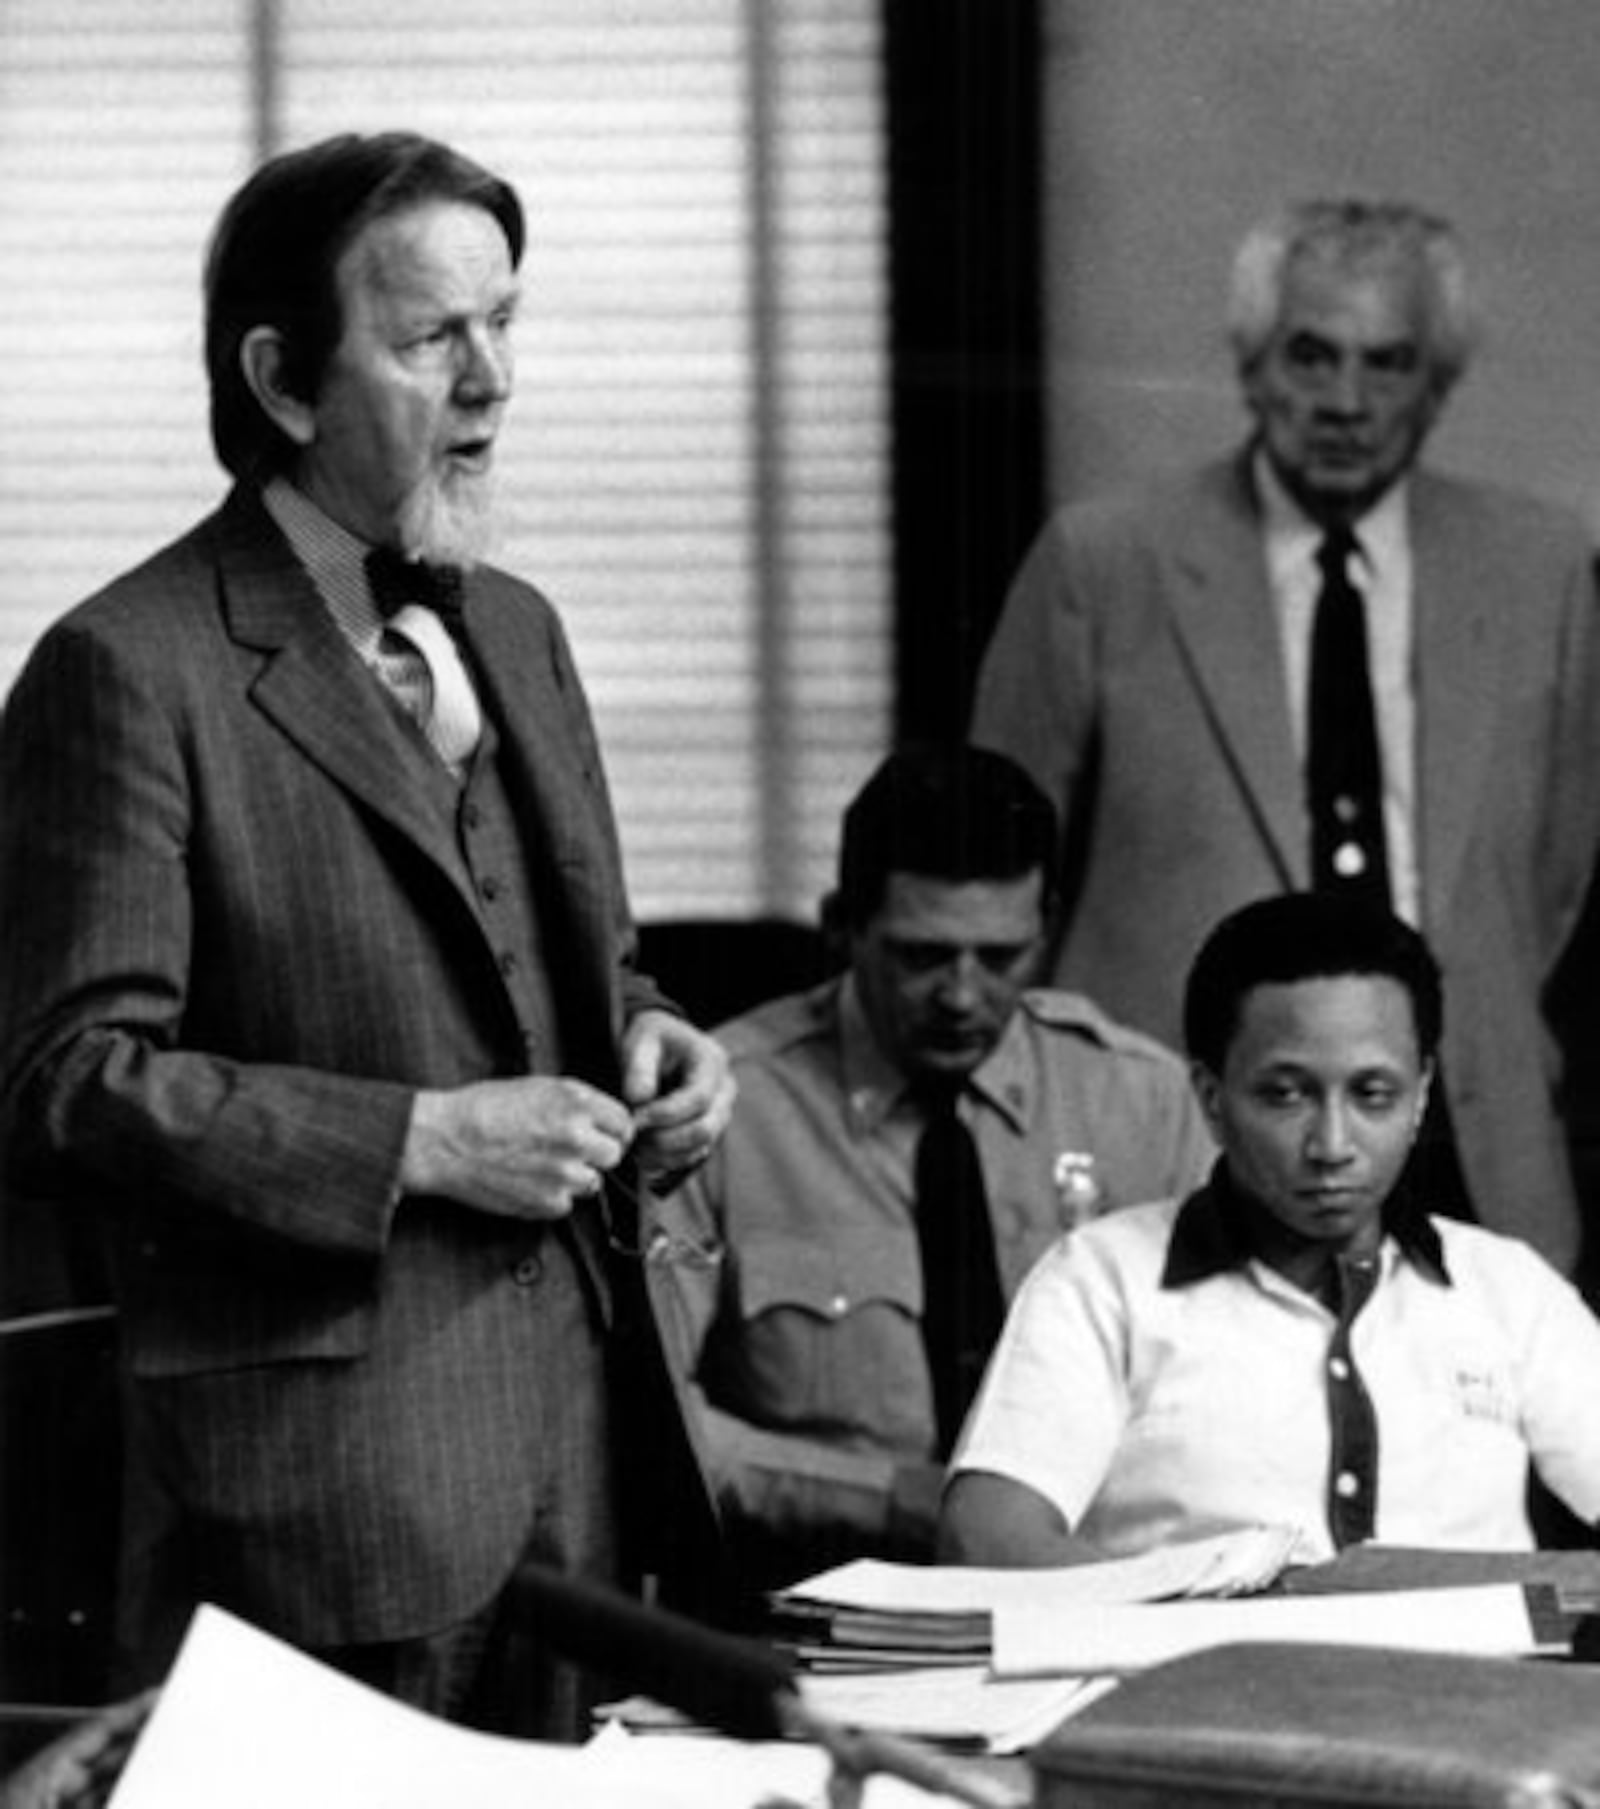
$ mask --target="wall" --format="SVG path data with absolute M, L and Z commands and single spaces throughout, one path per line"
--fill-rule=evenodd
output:
M 1382 192 L 1412 198 L 1453 218 L 1465 244 L 1488 328 L 1479 361 L 1457 393 L 1429 456 L 1473 476 L 1497 476 L 1580 506 L 1600 532 L 1600 22 L 1592 0 L 1045 0 L 1047 354 L 1051 489 L 1065 497 L 1207 453 L 1237 437 L 1244 425 L 1220 328 L 1230 256 L 1246 227 L 1282 199 L 1313 193 Z

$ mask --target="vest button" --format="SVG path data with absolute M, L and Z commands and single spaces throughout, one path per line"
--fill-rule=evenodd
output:
M 514 1282 L 520 1287 L 530 1287 L 541 1279 L 543 1271 L 543 1262 L 538 1256 L 528 1256 L 521 1259 L 513 1266 L 512 1275 Z

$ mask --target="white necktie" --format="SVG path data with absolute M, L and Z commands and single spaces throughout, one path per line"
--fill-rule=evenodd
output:
M 419 722 L 428 741 L 446 765 L 459 769 L 475 751 L 482 732 L 481 710 L 476 694 L 456 643 L 433 610 L 416 604 L 407 604 L 386 621 L 384 632 L 399 639 L 421 659 L 427 670 L 431 696 L 419 714 Z

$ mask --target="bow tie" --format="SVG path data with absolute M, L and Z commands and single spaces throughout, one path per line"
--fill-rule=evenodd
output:
M 463 578 L 460 567 L 410 560 L 391 547 L 378 547 L 369 552 L 364 563 L 374 602 L 386 621 L 410 603 L 430 608 L 451 626 L 459 619 L 462 604 Z

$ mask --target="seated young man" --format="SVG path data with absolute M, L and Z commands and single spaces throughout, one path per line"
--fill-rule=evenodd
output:
M 1200 952 L 1188 981 L 1184 1024 L 1196 1089 L 1223 1153 L 1209 1182 L 1186 1199 L 1133 1209 L 1084 1226 L 1058 1242 L 1021 1289 L 954 1458 L 941 1518 L 940 1551 L 954 1562 L 1052 1565 L 1124 1554 L 1257 1523 L 1298 1529 L 1297 1561 L 1317 1561 L 1359 1540 L 1440 1547 L 1526 1550 L 1533 1542 L 1526 1506 L 1529 1467 L 1588 1526 L 1600 1519 L 1600 1326 L 1571 1285 L 1523 1242 L 1431 1214 L 1407 1182 L 1407 1158 L 1431 1085 L 1442 1017 L 1440 973 L 1421 936 L 1390 914 L 1327 896 L 1295 893 L 1252 904 L 1223 921 Z

